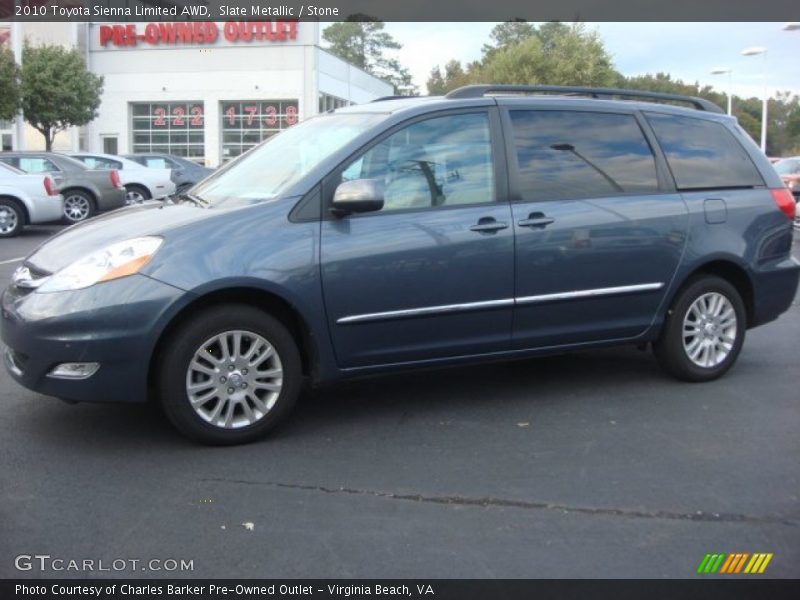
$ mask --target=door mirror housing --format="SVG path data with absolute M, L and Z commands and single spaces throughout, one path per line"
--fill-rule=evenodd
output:
M 384 204 L 383 183 L 377 179 L 359 179 L 342 182 L 335 190 L 331 211 L 335 216 L 343 216 L 347 214 L 376 211 L 382 209 Z

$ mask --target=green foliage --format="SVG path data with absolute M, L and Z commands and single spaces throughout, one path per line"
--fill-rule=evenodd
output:
M 444 95 L 449 91 L 456 88 L 470 83 L 472 70 L 479 69 L 479 63 L 476 62 L 469 65 L 466 71 L 462 68 L 461 63 L 455 60 L 451 60 L 446 64 L 443 73 L 438 65 L 434 67 L 427 82 L 428 93 L 431 95 Z
M 96 117 L 103 88 L 103 78 L 87 71 L 82 56 L 78 51 L 50 45 L 32 46 L 26 42 L 23 51 L 21 78 L 22 107 L 26 120 L 44 136 L 47 150 L 51 150 L 54 137 L 60 131 L 72 126 L 85 125 Z
M 19 77 L 19 69 L 15 62 L 13 54 L 9 48 L 0 47 L 0 119 L 12 119 L 18 111 L 20 104 Z
M 518 44 L 532 37 L 536 34 L 536 27 L 533 25 L 521 19 L 516 19 L 496 25 L 490 33 L 490 43 L 483 46 L 482 50 L 484 57 L 488 57 L 497 50 Z
M 428 91 L 432 94 L 442 94 L 463 85 L 480 83 L 521 84 L 578 85 L 607 86 L 615 82 L 617 75 L 613 68 L 611 58 L 596 32 L 589 31 L 581 24 L 546 23 L 538 27 L 524 22 L 513 21 L 497 25 L 490 35 L 492 43 L 484 46 L 484 56 L 482 60 L 471 64 L 464 70 L 457 61 L 448 62 L 443 74 L 437 65 L 434 69 L 428 82 Z
M 322 36 L 328 47 L 329 51 L 346 61 L 359 67 L 393 85 L 397 94 L 414 95 L 416 91 L 410 72 L 395 59 L 384 56 L 387 50 L 396 50 L 403 47 L 391 35 L 385 32 L 383 22 L 367 15 L 356 14 L 350 16 L 346 21 L 333 23 L 324 30 Z

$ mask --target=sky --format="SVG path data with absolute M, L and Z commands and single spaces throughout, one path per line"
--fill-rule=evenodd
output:
M 730 86 L 736 95 L 762 97 L 764 88 L 763 73 L 767 72 L 767 88 L 772 96 L 776 90 L 800 92 L 800 31 L 782 31 L 783 23 L 648 23 L 586 23 L 587 28 L 597 31 L 611 54 L 616 68 L 626 75 L 664 72 L 688 82 L 712 85 L 720 91 L 727 92 Z M 433 66 L 458 58 L 462 63 L 481 58 L 481 46 L 488 41 L 490 32 L 495 23 L 387 23 L 385 30 L 404 46 L 394 54 L 410 71 L 421 93 L 426 93 L 425 83 Z M 740 51 L 754 46 L 767 47 L 766 55 L 743 57 Z M 711 70 L 732 69 L 732 75 L 710 75 Z

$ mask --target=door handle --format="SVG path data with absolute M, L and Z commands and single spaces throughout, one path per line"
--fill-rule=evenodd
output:
M 469 230 L 482 233 L 493 233 L 500 230 L 508 228 L 508 224 L 503 222 L 499 222 L 490 217 L 480 218 L 477 224 L 471 226 Z
M 522 227 L 543 228 L 553 223 L 556 219 L 547 217 L 542 212 L 534 212 L 529 214 L 528 218 L 519 221 L 518 225 Z

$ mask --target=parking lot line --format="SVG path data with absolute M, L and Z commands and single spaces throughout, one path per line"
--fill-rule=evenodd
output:
M 24 257 L 16 257 L 18 258 L 14 258 L 0 261 L 0 265 L 3 265 L 18 262 L 24 260 Z

